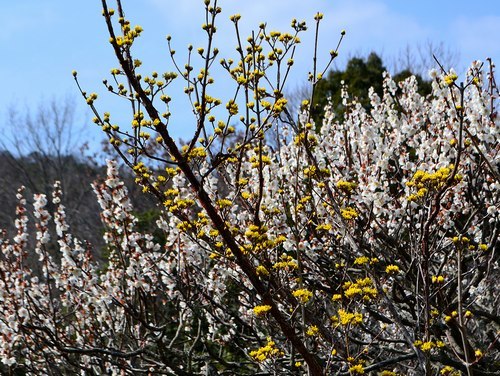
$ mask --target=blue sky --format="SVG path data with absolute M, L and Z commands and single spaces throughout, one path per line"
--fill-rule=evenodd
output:
M 447 51 L 457 52 L 459 56 L 455 61 L 457 70 L 462 72 L 472 60 L 490 57 L 500 62 L 500 1 L 496 0 L 433 0 L 258 0 L 248 1 L 218 0 L 223 12 L 220 18 L 216 42 L 223 55 L 232 53 L 235 42 L 232 26 L 227 17 L 237 12 L 242 15 L 241 23 L 244 35 L 261 22 L 267 22 L 271 29 L 286 30 L 292 18 L 303 19 L 311 24 L 316 10 L 324 13 L 320 44 L 326 60 L 329 50 L 335 46 L 341 29 L 345 29 L 347 33 L 338 62 L 340 67 L 353 55 L 367 55 L 371 50 L 381 54 L 388 67 L 407 46 L 424 46 L 430 41 L 436 45 L 442 43 Z M 101 83 L 103 78 L 109 78 L 109 70 L 116 66 L 101 13 L 101 0 L 0 0 L 1 47 L 0 76 L 3 88 L 0 92 L 0 133 L 8 133 L 4 126 L 7 109 L 13 106 L 36 109 L 40 102 L 72 95 L 76 96 L 81 123 L 88 119 L 88 137 L 95 139 L 101 137 L 98 131 L 90 122 L 90 117 L 72 79 L 71 70 L 77 70 L 82 84 L 87 91 L 101 94 L 97 105 L 101 111 L 109 111 L 118 123 L 129 123 L 128 114 L 122 104 L 107 94 Z M 133 24 L 140 24 L 145 30 L 137 45 L 137 57 L 144 61 L 145 71 L 156 70 L 160 72 L 173 70 L 167 51 L 165 36 L 170 33 L 181 63 L 186 46 L 190 43 L 197 47 L 206 45 L 200 26 L 203 22 L 203 0 L 123 0 L 126 14 Z M 175 99 L 171 129 L 175 137 L 187 137 L 192 127 L 192 116 L 183 98 L 182 87 L 176 87 L 180 91 L 170 94 Z M 291 84 L 292 88 L 306 81 L 307 73 L 311 64 L 312 32 L 308 32 L 308 36 L 304 36 Z M 222 80 L 219 89 L 222 96 L 227 88 Z

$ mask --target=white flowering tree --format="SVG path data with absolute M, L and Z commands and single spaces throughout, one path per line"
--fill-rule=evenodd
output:
M 144 192 L 157 198 L 162 215 L 157 224 L 162 236 L 139 232 L 127 192 L 117 173 L 117 162 L 109 162 L 107 180 L 93 184 L 100 206 L 109 258 L 105 265 L 96 263 L 82 241 L 72 237 L 66 223 L 62 193 L 56 183 L 52 199 L 54 212 L 47 211 L 47 196 L 35 196 L 36 248 L 27 250 L 27 210 L 22 188 L 18 191 L 17 234 L 10 239 L 5 233 L 0 240 L 0 360 L 5 374 L 218 375 L 353 375 L 357 374 L 408 375 L 494 375 L 499 367 L 498 243 L 499 223 L 499 132 L 493 64 L 485 75 L 481 62 L 473 63 L 462 85 L 453 71 L 433 72 L 433 94 L 426 98 L 418 94 L 414 77 L 396 85 L 387 73 L 382 98 L 372 92 L 369 112 L 344 92 L 345 117 L 340 122 L 328 106 L 322 124 L 312 124 L 309 112 L 313 101 L 305 99 L 297 119 L 287 111 L 284 87 L 305 23 L 293 21 L 290 33 L 268 32 L 264 24 L 244 42 L 239 38 L 239 15 L 230 17 L 236 28 L 237 58 L 219 61 L 235 83 L 231 98 L 224 100 L 210 96 L 217 54 L 215 21 L 221 11 L 216 0 L 205 0 L 207 45 L 197 50 L 179 72 L 140 74 L 141 63 L 132 56 L 131 47 L 143 30 L 126 20 L 119 0 L 115 11 L 103 0 L 103 13 L 118 62 L 107 89 L 132 103 L 131 127 L 113 125 L 110 114 L 97 111 L 96 95 L 82 92 L 121 161 L 133 169 Z M 184 146 L 174 140 L 169 128 L 169 84 L 179 75 L 192 104 L 196 129 Z M 310 79 L 312 91 L 324 71 L 317 68 L 315 54 Z M 57 238 L 59 257 L 53 258 L 50 239 Z M 29 268 L 27 259 L 37 258 L 38 269 Z M 55 234 L 49 232 L 49 221 L 55 222 Z M 315 15 L 316 34 L 322 14 Z M 270 142 L 267 134 L 279 135 Z

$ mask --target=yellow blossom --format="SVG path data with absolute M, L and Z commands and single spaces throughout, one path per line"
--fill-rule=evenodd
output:
M 353 191 L 357 186 L 357 183 L 344 180 L 341 180 L 336 183 L 337 188 L 345 193 L 349 193 Z
M 399 273 L 400 270 L 398 266 L 396 265 L 391 264 L 387 266 L 385 270 L 387 274 L 395 274 Z
M 306 332 L 306 335 L 311 336 L 316 336 L 318 334 L 319 330 L 317 326 L 316 325 L 313 325 L 309 326 Z
M 353 208 L 351 207 L 341 208 L 341 214 L 343 218 L 347 220 L 351 220 L 357 218 L 359 215 L 357 211 Z
M 365 256 L 361 256 L 357 258 L 356 258 L 354 262 L 354 265 L 362 265 L 366 264 L 371 260 L 367 257 Z
M 276 346 L 275 342 L 270 339 L 272 338 L 268 337 L 267 340 L 267 344 L 264 346 L 256 350 L 252 351 L 251 351 L 249 355 L 255 360 L 258 362 L 262 362 L 269 358 L 275 357 L 283 355 L 283 354 Z
M 284 254 L 280 257 L 281 261 L 275 263 L 273 266 L 274 269 L 298 269 L 298 264 L 291 256 Z
M 453 367 L 449 366 L 445 366 L 440 370 L 440 374 L 443 376 L 460 376 L 460 372 L 455 370 Z
M 259 317 L 262 316 L 263 316 L 269 312 L 272 308 L 270 305 L 257 305 L 259 306 L 255 306 L 253 309 L 254 314 Z
M 443 276 L 439 275 L 440 276 L 432 276 L 431 279 L 432 283 L 440 284 L 444 283 L 444 279 L 445 280 Z
M 257 266 L 256 271 L 257 275 L 261 275 L 265 276 L 269 275 L 269 271 L 262 265 L 258 265 L 260 266 Z
M 350 368 L 349 369 L 349 372 L 355 374 L 362 374 L 366 373 L 364 371 L 363 365 L 359 364 L 348 367 Z
M 374 298 L 378 295 L 378 291 L 373 286 L 373 281 L 368 277 L 362 279 L 358 279 L 354 282 L 347 282 L 343 284 L 344 294 L 346 298 L 351 299 L 357 296 L 362 296 L 363 300 L 368 301 Z
M 232 206 L 232 201 L 227 199 L 219 199 L 218 201 L 217 199 L 217 204 L 221 209 L 226 208 Z
M 301 304 L 304 304 L 308 302 L 312 296 L 313 295 L 312 292 L 306 289 L 298 289 L 292 292 L 293 296 L 297 298 Z
M 241 194 L 242 198 L 246 200 L 247 200 L 251 197 L 251 193 L 247 192 L 248 191 L 243 191 Z
M 363 319 L 363 315 L 361 313 L 353 312 L 349 312 L 339 308 L 338 313 L 338 318 L 341 324 L 345 326 L 348 325 L 356 325 L 362 323 Z
M 485 244 L 479 244 L 479 248 L 481 251 L 485 251 L 488 250 L 488 246 Z
M 456 80 L 459 77 L 454 73 L 449 74 L 444 76 L 444 81 L 447 86 L 451 86 Z
M 434 346 L 434 343 L 432 341 L 428 341 L 421 344 L 420 347 L 423 352 L 427 352 L 431 350 Z
M 342 299 L 342 295 L 340 294 L 335 294 L 332 296 L 332 300 L 335 301 L 337 301 Z
M 316 228 L 316 230 L 321 231 L 321 230 L 326 231 L 328 231 L 332 229 L 332 225 L 330 224 L 319 224 Z

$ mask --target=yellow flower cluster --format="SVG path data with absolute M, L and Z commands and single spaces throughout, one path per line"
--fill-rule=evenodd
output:
M 211 109 L 212 109 L 218 106 L 222 103 L 220 99 L 211 96 L 207 94 L 206 94 L 204 98 L 205 100 L 205 104 L 208 108 L 204 109 L 205 113 L 209 113 Z M 203 112 L 202 111 L 203 107 L 202 106 L 198 101 L 194 101 L 193 105 L 197 113 Z M 205 74 L 204 69 L 200 74 L 204 76 Z M 209 121 L 214 121 L 215 119 L 210 117 Z M 211 80 L 210 78 L 209 81 Z
M 227 109 L 230 115 L 237 115 L 239 110 L 238 107 L 237 102 L 236 104 L 234 100 L 230 100 L 226 105 L 226 109 Z
M 400 269 L 397 265 L 390 264 L 392 265 L 388 265 L 385 270 L 387 274 L 395 274 L 399 273 Z
M 242 192 L 241 193 L 241 197 L 246 200 L 250 200 L 248 199 L 252 198 L 252 194 L 250 192 L 244 191 Z
M 461 373 L 450 366 L 444 366 L 440 371 L 440 375 L 445 376 L 460 376 L 461 374 Z
M 445 279 L 442 275 L 438 275 L 440 276 L 432 276 L 431 279 L 432 283 L 439 284 L 440 284 L 444 283 Z
M 487 251 L 488 249 L 488 245 L 484 244 L 479 244 L 479 250 L 483 251 Z
M 187 221 L 181 221 L 183 222 L 179 222 L 176 226 L 179 230 L 183 232 L 187 232 L 191 230 L 193 227 L 191 223 Z
M 259 156 L 252 156 L 249 161 L 252 163 L 252 167 L 255 168 L 259 168 L 260 166 L 260 160 Z M 270 157 L 266 155 L 261 155 L 262 165 L 270 165 L 271 163 L 271 159 Z
M 313 325 L 309 326 L 306 332 L 306 335 L 311 336 L 316 336 L 319 332 L 319 330 L 317 326 L 316 325 Z
M 98 97 L 96 93 L 91 93 L 87 98 L 86 100 L 87 104 L 92 105 L 93 103 L 97 98 Z
M 139 37 L 143 30 L 142 26 L 136 26 L 132 29 L 130 26 L 130 22 L 126 20 L 120 19 L 120 23 L 122 24 L 122 28 L 123 36 L 117 36 L 115 40 L 110 40 L 111 43 L 115 42 L 119 47 L 130 46 L 132 45 L 134 40 Z
M 151 126 L 152 124 L 151 120 L 148 120 L 144 118 L 144 114 L 143 111 L 136 111 L 138 112 L 134 113 L 132 123 L 131 123 L 133 128 L 136 128 L 140 126 L 147 127 Z
M 332 225 L 327 223 L 323 224 L 321 224 L 317 225 L 316 230 L 319 231 L 328 231 L 332 229 Z
M 357 364 L 349 367 L 349 372 L 352 374 L 364 374 L 364 368 L 362 364 Z
M 274 104 L 272 110 L 272 115 L 277 118 L 284 109 L 288 101 L 284 98 L 279 98 Z
M 298 146 L 303 143 L 306 138 L 306 134 L 303 132 L 299 133 L 295 136 L 294 140 L 294 144 Z
M 345 193 L 350 193 L 357 187 L 357 183 L 344 180 L 341 180 L 336 183 L 337 188 Z
M 245 232 L 245 236 L 252 242 L 249 246 L 249 250 L 253 250 L 253 252 L 260 252 L 264 250 L 273 248 L 285 241 L 287 239 L 282 235 L 277 236 L 275 239 L 269 239 L 267 232 L 268 232 L 268 227 L 264 225 L 260 227 L 252 224 L 248 228 Z
M 163 204 L 170 212 L 174 212 L 180 210 L 188 208 L 194 205 L 194 200 L 190 199 L 183 199 L 179 197 L 180 193 L 177 189 L 170 188 L 164 192 L 165 200 Z
M 293 259 L 293 257 L 289 255 L 284 254 L 280 256 L 280 261 L 276 262 L 273 266 L 274 269 L 285 269 L 287 270 L 292 269 L 297 269 L 298 267 L 297 261 Z
M 456 311 L 452 311 L 450 314 L 445 316 L 444 318 L 445 322 L 448 322 L 452 320 L 452 319 L 457 317 L 458 316 L 458 312 Z
M 468 237 L 464 236 L 456 236 L 452 238 L 452 242 L 455 244 L 459 244 L 466 245 L 470 243 L 470 239 Z
M 298 38 L 295 37 L 289 33 L 285 32 L 284 33 L 277 31 L 271 31 L 270 34 L 271 40 L 272 38 L 275 42 L 277 40 L 281 42 L 286 45 L 290 42 L 293 42 L 298 43 Z
M 217 204 L 221 210 L 222 209 L 227 208 L 232 206 L 232 201 L 228 199 L 219 199 L 218 201 L 217 199 Z
M 315 176 L 317 172 L 317 168 L 314 166 L 309 166 L 303 170 L 304 175 L 307 177 L 311 178 Z
M 252 224 L 248 227 L 248 228 L 245 233 L 245 236 L 251 240 L 259 242 L 264 240 L 267 239 L 267 234 L 266 234 L 268 230 L 267 226 L 259 226 Z
M 259 306 L 255 306 L 253 309 L 254 314 L 259 317 L 263 316 L 268 313 L 271 309 L 272 307 L 269 305 L 257 305 Z
M 413 188 L 417 189 L 417 192 L 408 196 L 407 201 L 416 201 L 421 198 L 425 197 L 429 190 L 434 189 L 438 189 L 444 186 L 450 177 L 454 169 L 454 165 L 452 164 L 447 167 L 443 167 L 435 172 L 431 173 L 421 170 L 417 170 L 414 175 L 410 181 L 406 183 L 407 186 Z M 454 178 L 455 182 L 458 182 L 462 180 L 462 175 L 456 174 Z
M 351 220 L 356 218 L 360 215 L 359 214 L 354 208 L 351 207 L 341 208 L 341 214 L 343 218 L 347 220 Z
M 318 141 L 317 138 L 314 133 L 305 134 L 307 133 L 305 132 L 301 132 L 297 134 L 297 135 L 294 139 L 294 144 L 298 146 L 302 144 L 305 144 L 309 146 L 309 147 L 317 145 Z
M 256 350 L 252 351 L 251 351 L 249 355 L 255 360 L 259 362 L 262 362 L 268 359 L 273 357 L 282 356 L 283 352 L 278 349 L 274 341 L 273 342 L 269 336 L 267 339 L 267 344 L 264 346 Z
M 351 299 L 357 296 L 362 296 L 363 300 L 368 301 L 374 298 L 378 295 L 377 289 L 375 288 L 372 280 L 368 277 L 362 279 L 358 279 L 354 282 L 347 282 L 343 284 L 344 295 L 346 298 Z
M 444 83 L 448 86 L 451 86 L 457 79 L 458 78 L 457 74 L 453 73 L 451 73 L 449 74 L 444 76 L 443 81 L 444 79 Z
M 269 271 L 262 265 L 260 265 L 256 267 L 256 274 L 259 275 L 265 276 L 269 275 Z
M 393 371 L 385 370 L 383 371 L 382 371 L 380 375 L 383 376 L 397 376 L 397 373 Z
M 266 100 L 261 100 L 260 103 L 263 108 L 267 110 L 269 110 L 273 107 L 272 106 L 271 102 L 270 102 Z
M 308 302 L 313 295 L 312 292 L 306 289 L 298 289 L 293 291 L 293 296 L 298 299 L 301 304 L 304 304 Z
M 363 322 L 363 316 L 361 313 L 353 312 L 349 312 L 343 309 L 339 309 L 338 311 L 338 315 L 331 316 L 331 320 L 335 323 L 339 323 L 344 326 L 351 325 L 357 325 Z
M 418 193 L 411 194 L 407 197 L 407 201 L 412 202 L 418 201 L 419 199 L 424 198 L 427 193 L 428 193 L 428 189 L 426 188 L 421 188 L 416 192 Z
M 428 341 L 424 342 L 420 340 L 418 340 L 414 342 L 415 346 L 420 348 L 423 352 L 428 352 L 435 348 L 441 348 L 445 346 L 444 342 L 437 340 L 439 341 Z
M 165 170 L 165 171 L 169 177 L 173 177 L 177 175 L 180 171 L 180 169 L 178 168 L 167 167 Z
M 379 259 L 375 257 L 371 258 L 370 258 L 366 256 L 360 256 L 355 259 L 353 264 L 361 266 L 369 263 L 370 265 L 375 264 L 379 262 Z
M 182 199 L 177 197 L 173 200 L 165 200 L 164 203 L 165 207 L 168 208 L 169 212 L 173 212 L 191 207 L 195 204 L 194 200 L 190 199 Z
M 231 16 L 230 15 L 230 20 L 234 22 L 236 22 L 241 19 L 241 15 L 239 14 L 235 14 Z
M 354 265 L 363 265 L 369 263 L 370 259 L 366 256 L 359 256 L 361 257 L 357 257 L 354 261 Z
M 139 175 L 145 178 L 149 178 L 151 176 L 151 172 L 147 166 L 145 166 L 143 162 L 138 162 L 137 164 L 133 166 L 133 170 L 137 176 L 138 175 Z
M 188 152 L 189 146 L 190 145 L 185 145 L 182 147 L 182 151 L 184 155 L 187 159 L 189 161 L 196 158 L 204 158 L 208 155 L 204 147 L 196 147 L 192 148 L 189 152 L 189 156 L 185 154 Z

